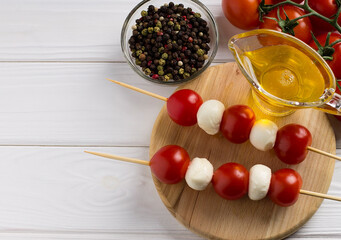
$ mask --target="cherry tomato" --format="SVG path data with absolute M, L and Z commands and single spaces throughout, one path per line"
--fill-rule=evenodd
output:
M 316 11 L 322 15 L 326 17 L 331 18 L 337 13 L 338 8 L 337 4 L 335 0 L 309 0 L 309 6 Z M 310 16 L 311 21 L 313 25 L 317 30 L 321 30 L 326 31 L 335 30 L 333 26 L 321 19 L 315 16 Z M 338 21 L 339 24 L 341 24 L 341 16 L 339 16 Z
M 197 123 L 197 113 L 199 108 L 203 102 L 203 101 L 199 94 L 192 90 L 188 89 L 183 89 L 178 91 L 177 91 L 168 98 L 167 103 L 167 110 L 170 117 L 173 121 L 180 125 L 185 126 L 189 126 L 193 125 Z
M 158 150 L 150 160 L 150 167 L 153 174 L 162 182 L 168 184 L 174 184 L 180 182 L 185 176 L 188 166 L 190 162 L 190 158 L 186 150 L 180 146 L 174 145 L 167 145 Z
M 290 164 L 298 164 L 304 160 L 308 152 L 307 147 L 311 145 L 312 139 L 311 134 L 308 129 L 303 126 L 296 124 L 288 124 L 278 130 L 275 144 L 274 148 L 275 152 L 279 159 L 285 163 Z
M 269 195 L 272 201 L 278 205 L 285 207 L 292 205 L 298 200 L 299 195 L 302 184 L 302 179 L 299 173 L 292 169 L 285 168 L 277 171 L 272 175 L 271 181 L 269 189 Z
M 341 78 L 341 43 L 339 43 L 335 45 L 332 47 L 336 50 L 335 51 L 332 56 L 333 56 L 333 60 L 331 61 L 326 60 L 328 64 L 332 70 L 334 74 L 337 79 Z M 326 38 L 328 33 L 324 33 L 316 37 L 319 43 L 323 46 L 325 45 Z M 341 39 L 341 34 L 337 33 L 331 33 L 329 43 L 332 43 L 337 40 Z M 318 49 L 316 44 L 313 40 L 310 42 L 310 46 L 317 50 Z
M 235 105 L 228 108 L 224 111 L 220 127 L 220 129 L 223 134 L 225 138 L 234 143 L 242 143 L 248 140 L 253 125 L 255 121 L 255 114 L 251 108 L 245 105 Z
M 246 194 L 248 190 L 249 178 L 249 173 L 246 168 L 242 165 L 237 163 L 230 162 L 225 164 L 220 167 L 215 171 L 212 179 L 212 183 L 215 190 L 217 194 L 219 194 L 222 198 L 230 200 L 234 200 L 240 198 Z
M 260 0 L 222 0 L 222 8 L 225 16 L 229 21 L 231 24 L 237 27 L 242 29 L 247 30 L 255 28 L 259 25 L 259 17 L 258 8 Z
M 293 29 L 296 37 L 306 43 L 309 43 L 311 39 L 311 34 L 312 26 L 310 21 L 308 17 L 306 17 L 299 20 L 298 19 L 299 25 L 298 25 Z M 263 29 L 263 28 L 276 30 L 278 31 L 282 31 L 278 24 L 275 20 L 267 18 L 268 17 L 274 18 L 278 19 L 277 14 L 278 8 L 276 8 L 271 11 L 264 17 L 264 21 L 260 24 L 259 28 Z M 285 11 L 290 19 L 292 19 L 305 15 L 305 12 L 299 8 L 295 6 L 289 5 L 279 6 L 280 10 L 280 15 L 282 19 L 286 19 L 284 12 Z

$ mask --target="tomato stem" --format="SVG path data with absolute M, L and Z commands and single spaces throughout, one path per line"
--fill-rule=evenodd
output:
M 341 86 L 339 82 L 341 82 L 341 80 L 336 80 L 336 82 L 337 86 L 341 93 Z
M 296 21 L 302 18 L 310 16 L 315 16 L 327 22 L 333 26 L 340 34 L 341 32 L 341 28 L 339 24 L 338 23 L 338 19 L 341 13 L 341 0 L 337 0 L 335 1 L 338 7 L 338 10 L 336 14 L 331 18 L 326 17 L 317 12 L 309 6 L 308 2 L 310 1 L 306 0 L 305 0 L 303 4 L 299 4 L 294 2 L 290 0 L 283 1 L 273 5 L 265 4 L 265 0 L 262 0 L 260 4 L 259 5 L 259 18 L 262 23 L 263 21 L 264 15 L 268 14 L 270 11 L 274 9 L 283 5 L 292 5 L 302 9 L 308 13 L 302 16 L 295 19 L 290 20 L 292 21 Z M 294 35 L 292 30 L 286 33 L 290 33 L 290 34 Z

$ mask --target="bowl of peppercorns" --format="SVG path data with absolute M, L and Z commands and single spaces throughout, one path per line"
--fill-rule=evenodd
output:
M 121 47 L 126 59 L 135 72 L 144 78 L 155 83 L 168 84 L 177 84 L 189 81 L 200 75 L 212 62 L 216 54 L 218 46 L 218 31 L 216 23 L 212 14 L 206 6 L 197 0 L 186 0 L 167 2 L 163 2 L 159 0 L 144 0 L 135 7 L 129 14 L 124 22 L 121 34 Z

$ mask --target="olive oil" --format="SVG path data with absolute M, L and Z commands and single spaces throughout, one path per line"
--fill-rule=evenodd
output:
M 311 102 L 318 101 L 323 94 L 325 87 L 325 81 L 321 72 L 315 64 L 313 60 L 296 48 L 288 45 L 276 45 L 265 47 L 251 51 L 246 51 L 241 57 L 242 62 L 252 66 L 249 70 L 252 71 L 251 75 L 255 75 L 263 89 L 275 96 L 286 100 L 302 102 Z

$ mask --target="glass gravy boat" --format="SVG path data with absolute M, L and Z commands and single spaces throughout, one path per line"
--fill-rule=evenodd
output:
M 273 116 L 285 116 L 290 114 L 300 108 L 314 108 L 335 115 L 341 115 L 341 96 L 335 92 L 336 87 L 336 80 L 329 66 L 317 52 L 303 42 L 290 35 L 275 31 L 266 29 L 260 29 L 239 34 L 232 37 L 229 41 L 228 45 L 237 63 L 243 74 L 252 86 L 252 92 L 256 105 L 264 112 Z

